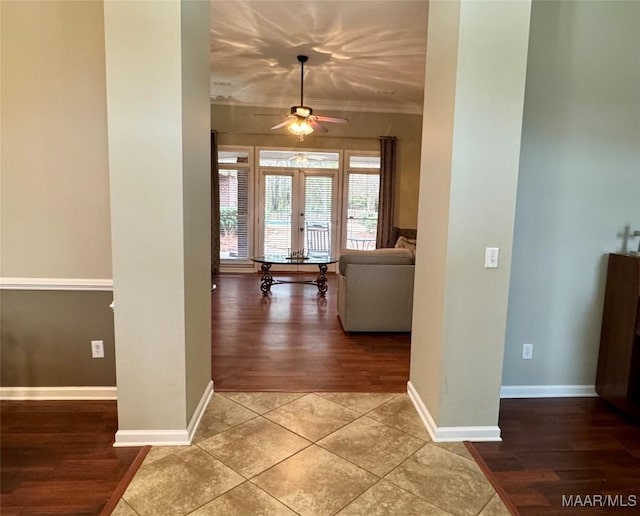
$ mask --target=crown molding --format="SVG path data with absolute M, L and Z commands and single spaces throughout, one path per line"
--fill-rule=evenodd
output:
M 314 112 L 332 111 L 341 113 L 344 112 L 368 112 L 401 114 L 418 115 L 422 115 L 422 105 L 413 102 L 353 101 L 331 101 L 315 99 L 305 99 L 305 104 L 313 108 Z M 222 101 L 218 98 L 211 96 L 211 105 L 222 106 L 231 106 L 254 107 L 266 109 L 289 109 L 294 101 L 290 97 L 269 99 L 269 103 L 257 101 L 253 102 L 244 102 L 231 99 Z

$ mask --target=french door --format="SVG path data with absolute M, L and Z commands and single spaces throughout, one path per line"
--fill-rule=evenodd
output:
M 259 199 L 258 238 L 257 247 L 262 255 L 272 254 L 285 255 L 298 251 L 302 253 L 320 256 L 335 256 L 338 230 L 337 198 L 338 192 L 337 170 L 282 169 L 260 169 L 259 180 Z M 290 270 L 298 270 L 294 265 Z

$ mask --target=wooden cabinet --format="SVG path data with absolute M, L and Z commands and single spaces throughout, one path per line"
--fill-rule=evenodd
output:
M 640 420 L 640 255 L 624 254 L 610 254 L 609 257 L 598 364 L 596 383 L 596 390 L 600 396 L 624 412 Z

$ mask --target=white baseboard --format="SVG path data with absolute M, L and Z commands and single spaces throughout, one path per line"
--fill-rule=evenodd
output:
M 499 426 L 473 426 L 451 427 L 438 427 L 421 398 L 410 381 L 407 383 L 407 392 L 431 437 L 434 442 L 487 441 L 501 441 L 501 432 Z
M 0 399 L 3 400 L 101 400 L 117 400 L 117 388 L 109 386 L 96 386 L 94 387 L 0 387 Z
M 255 265 L 252 261 L 250 264 L 240 265 L 231 265 L 229 266 L 221 265 L 220 273 L 254 273 L 259 269 L 255 267 Z
M 564 397 L 596 397 L 595 385 L 514 385 L 512 386 L 501 386 L 500 398 L 541 398 Z
M 172 446 L 189 445 L 196 431 L 213 392 L 213 383 L 211 380 L 205 388 L 204 392 L 198 405 L 186 429 L 154 430 L 118 430 L 115 435 L 114 447 L 140 446 L 152 445 L 153 446 Z
M 28 278 L 2 277 L 0 280 L 0 289 L 13 290 L 40 290 L 83 291 L 113 291 L 113 279 L 107 279 L 64 278 Z
M 170 446 L 189 445 L 190 442 L 187 430 L 174 429 L 176 430 L 118 430 L 115 435 L 114 447 L 143 446 L 149 445 L 156 446 Z
M 198 405 L 196 408 L 187 428 L 189 442 L 191 442 L 199 425 L 206 408 L 212 396 L 214 389 L 214 385 L 212 380 L 210 380 L 206 387 L 204 392 Z

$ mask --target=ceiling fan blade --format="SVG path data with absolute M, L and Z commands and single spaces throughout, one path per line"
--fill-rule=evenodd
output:
M 308 119 L 308 121 L 311 126 L 315 131 L 320 132 L 328 132 L 328 130 L 317 122 L 315 119 Z
M 273 130 L 282 128 L 283 127 L 284 127 L 290 123 L 290 122 L 288 119 L 270 128 L 271 129 Z
M 345 124 L 350 123 L 348 119 L 318 115 L 314 115 L 316 119 L 317 120 L 323 122 Z

